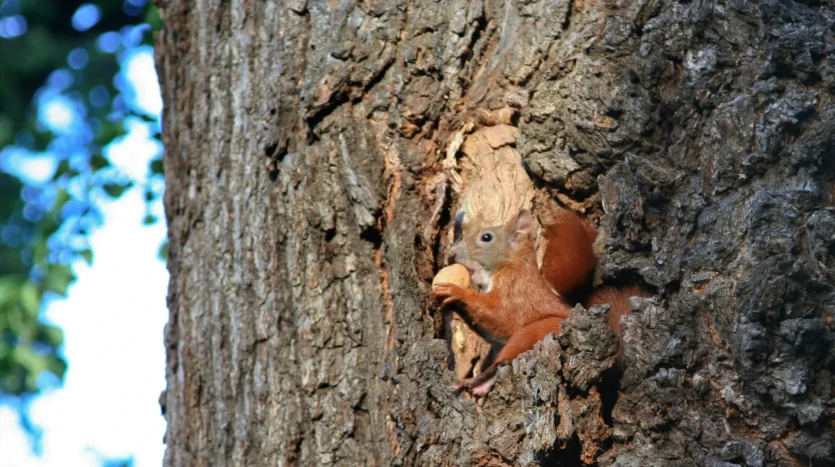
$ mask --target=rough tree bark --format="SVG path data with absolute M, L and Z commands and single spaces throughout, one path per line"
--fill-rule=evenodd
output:
M 835 454 L 835 349 L 833 345 L 835 221 L 835 10 L 830 2 L 623 0 L 280 1 L 158 0 L 166 26 L 155 48 L 163 92 L 167 219 L 169 224 L 170 318 L 166 333 L 168 386 L 160 401 L 168 422 L 166 465 L 513 465 L 592 462 L 608 465 L 832 465 Z M 521 152 L 538 192 L 600 221 L 598 282 L 648 286 L 657 297 L 635 302 L 636 313 L 624 319 L 627 369 L 614 408 L 602 404 L 595 359 L 610 339 L 597 311 L 576 310 L 560 338 L 544 342 L 503 371 L 483 410 L 447 389 L 454 377 L 439 318 L 427 305 L 427 291 L 449 245 L 450 217 L 460 202 L 455 177 L 468 155 L 460 139 L 502 123 L 516 127 L 519 136 L 496 143 Z

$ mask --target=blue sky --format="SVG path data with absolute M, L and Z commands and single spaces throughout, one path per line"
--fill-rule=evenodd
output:
M 116 201 L 104 200 L 100 203 L 105 223 L 91 234 L 90 243 L 95 256 L 92 266 L 79 259 L 73 266 L 78 279 L 70 286 L 67 298 L 46 303 L 45 318 L 61 327 L 65 334 L 63 353 L 69 364 L 63 387 L 45 391 L 30 404 L 29 414 L 32 421 L 42 432 L 40 457 L 33 453 L 31 439 L 20 426 L 18 413 L 11 407 L 0 404 L 0 467 L 98 466 L 107 460 L 132 458 L 134 467 L 160 466 L 165 448 L 162 442 L 165 426 L 158 403 L 159 394 L 165 387 L 165 362 L 163 328 L 168 316 L 166 305 L 168 274 L 157 254 L 167 232 L 163 220 L 147 227 L 141 223 L 147 211 L 141 188 L 133 188 Z M 160 152 L 159 144 L 151 139 L 147 125 L 128 123 L 130 134 L 110 147 L 107 154 L 113 164 L 136 181 L 146 181 L 148 162 Z M 134 92 L 137 105 L 152 115 L 160 115 L 161 101 L 151 48 L 138 48 L 123 60 L 123 72 Z M 41 118 L 54 127 L 72 125 L 73 113 L 59 98 L 43 106 Z M 34 178 L 53 170 L 47 158 L 30 160 L 11 161 Z M 164 220 L 159 198 L 152 207 L 152 212 Z

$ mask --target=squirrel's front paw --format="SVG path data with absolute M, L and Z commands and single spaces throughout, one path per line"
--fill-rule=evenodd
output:
M 432 299 L 434 303 L 439 304 L 443 307 L 445 307 L 457 302 L 462 302 L 466 297 L 468 290 L 456 285 L 450 284 L 439 284 L 432 290 Z

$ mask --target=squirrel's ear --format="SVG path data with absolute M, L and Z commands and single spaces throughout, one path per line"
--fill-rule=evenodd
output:
M 533 227 L 533 218 L 529 210 L 523 208 L 517 215 L 511 225 L 511 233 L 514 243 L 520 243 L 530 237 Z

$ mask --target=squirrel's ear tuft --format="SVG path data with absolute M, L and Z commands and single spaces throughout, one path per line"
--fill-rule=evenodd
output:
M 533 218 L 529 210 L 523 208 L 517 215 L 512 224 L 511 234 L 514 242 L 521 242 L 529 238 L 533 229 Z

